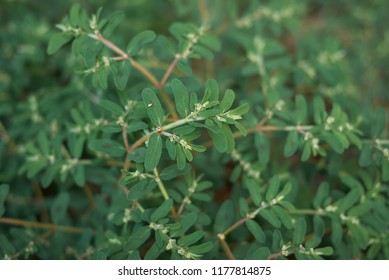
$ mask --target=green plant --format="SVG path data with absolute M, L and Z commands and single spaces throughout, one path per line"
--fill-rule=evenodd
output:
M 0 254 L 1 258 L 152 259 L 323 259 L 389 259 L 389 188 L 389 144 L 385 109 L 388 99 L 380 90 L 387 84 L 373 71 L 370 75 L 377 83 L 368 105 L 362 97 L 364 80 L 359 80 L 361 61 L 355 58 L 360 51 L 371 59 L 388 61 L 387 51 L 378 44 L 379 54 L 375 58 L 358 44 L 345 53 L 348 46 L 359 40 L 357 24 L 364 24 L 373 46 L 384 30 L 375 28 L 371 18 L 355 23 L 342 21 L 333 27 L 313 26 L 322 16 L 331 21 L 332 11 L 339 1 L 330 1 L 324 5 L 317 1 L 181 1 L 173 1 L 178 17 L 193 17 L 195 23 L 181 22 L 173 18 L 162 24 L 154 23 L 157 33 L 143 24 L 128 40 L 126 13 L 121 11 L 105 16 L 103 8 L 91 15 L 77 3 L 48 38 L 49 78 L 44 78 L 45 66 L 37 73 L 11 66 L 8 72 L 0 72 L 4 90 L 0 96 L 5 102 L 0 106 L 1 131 L 0 206 Z M 10 78 L 13 73 L 42 82 L 28 93 L 23 93 L 24 83 L 11 85 Z M 371 7 L 367 14 L 376 15 L 379 27 L 386 15 Z M 347 27 L 352 38 L 334 32 Z M 379 0 L 374 3 L 388 11 L 389 5 Z M 357 16 L 364 3 L 350 8 Z M 155 9 L 166 8 L 167 3 L 157 3 Z M 12 53 L 12 40 L 4 48 Z M 372 105 L 380 99 L 384 109 Z M 14 60 L 24 65 L 23 55 Z M 148 9 L 135 1 L 137 9 Z M 47 37 L 41 40 L 40 49 L 46 44 Z M 342 7 L 350 7 L 347 1 L 341 1 Z M 45 22 L 41 29 L 50 30 Z

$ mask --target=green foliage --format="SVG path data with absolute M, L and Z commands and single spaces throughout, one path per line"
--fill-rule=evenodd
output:
M 384 0 L 362 1 L 275 0 L 154 1 L 152 5 L 136 1 L 98 1 L 103 7 L 57 2 L 46 12 L 43 1 L 27 4 L 6 0 L 0 34 L 2 45 L 0 79 L 0 259 L 254 259 L 389 259 L 389 150 L 387 77 L 389 64 L 387 20 L 389 5 Z

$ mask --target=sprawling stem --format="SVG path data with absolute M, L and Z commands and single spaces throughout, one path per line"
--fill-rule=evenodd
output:
M 66 233 L 83 234 L 85 231 L 85 229 L 76 227 L 66 226 L 62 226 L 54 224 L 48 223 L 43 223 L 35 222 L 24 220 L 9 218 L 4 217 L 0 218 L 0 223 L 14 225 L 21 226 L 38 228 L 47 229 L 55 231 L 68 232 Z

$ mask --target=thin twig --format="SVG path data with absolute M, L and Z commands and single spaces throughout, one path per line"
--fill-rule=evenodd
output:
M 35 222 L 24 220 L 9 218 L 4 217 L 0 218 L 0 223 L 7 224 L 15 225 L 18 226 L 33 227 L 38 228 L 47 229 L 55 231 L 68 232 L 66 233 L 83 234 L 86 230 L 83 228 L 68 226 L 62 226 L 54 224 L 48 223 L 43 223 Z
M 228 259 L 231 260 L 235 260 L 235 258 L 232 253 L 228 245 L 225 240 L 225 235 L 223 234 L 218 234 L 218 239 L 222 246 L 226 254 Z
M 160 83 L 160 89 L 163 89 L 168 79 L 175 67 L 177 63 L 182 57 L 182 55 L 180 54 L 176 54 L 174 59 L 171 64 L 170 64 L 163 77 Z

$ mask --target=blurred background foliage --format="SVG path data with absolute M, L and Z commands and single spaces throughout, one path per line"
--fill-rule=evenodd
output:
M 84 81 L 90 79 L 73 73 L 78 64 L 68 46 L 50 57 L 46 52 L 49 38 L 57 31 L 55 27 L 69 11 L 72 3 L 79 3 L 91 14 L 102 6 L 104 16 L 121 9 L 125 14 L 125 19 L 118 27 L 110 39 L 120 46 L 141 31 L 149 29 L 167 37 L 161 37 L 141 55 L 140 61 L 158 77 L 162 77 L 174 54 L 174 41 L 168 30 L 174 21 L 193 22 L 200 25 L 203 18 L 208 18 L 211 32 L 221 40 L 222 51 L 216 53 L 212 61 L 202 59 L 192 61 L 192 68 L 197 80 L 190 83 L 192 91 L 198 89 L 205 80 L 213 78 L 219 82 L 222 89 L 231 88 L 257 104 L 260 82 L 253 73 L 258 70 L 256 65 L 250 63 L 249 52 L 259 46 L 252 45 L 252 38 L 257 36 L 274 40 L 274 47 L 269 50 L 269 71 L 280 71 L 284 75 L 275 75 L 288 83 L 279 88 L 279 98 L 287 98 L 297 92 L 310 96 L 318 93 L 341 106 L 351 119 L 360 124 L 360 129 L 368 131 L 374 110 L 379 106 L 389 113 L 389 33 L 387 19 L 389 12 L 389 2 L 384 0 L 359 1 L 355 0 L 246 1 L 222 0 L 205 1 L 183 0 L 151 1 L 136 0 L 54 1 L 3 0 L 0 4 L 0 136 L 0 183 L 6 183 L 12 186 L 7 201 L 7 216 L 31 221 L 56 222 L 48 210 L 61 212 L 61 206 L 54 203 L 67 199 L 56 195 L 62 190 L 72 190 L 72 210 L 67 214 L 54 215 L 58 222 L 101 228 L 101 219 L 114 208 L 114 201 L 121 201 L 119 195 L 111 195 L 109 191 L 120 171 L 101 167 L 87 170 L 87 176 L 95 184 L 101 187 L 103 195 L 110 196 L 110 203 L 97 199 L 99 211 L 81 213 L 91 201 L 86 200 L 90 195 L 86 189 L 74 188 L 73 180 L 42 190 L 36 177 L 38 171 L 22 175 L 18 170 L 25 161 L 29 143 L 34 140 L 42 129 L 53 135 L 65 135 L 69 125 L 69 111 L 73 108 L 79 108 L 84 100 L 93 102 L 113 91 L 110 86 L 107 90 L 97 89 Z M 49 251 L 39 251 L 39 255 L 34 254 L 36 246 L 28 241 L 46 242 L 44 234 L 38 235 L 32 231 L 0 224 L 1 243 L 7 244 L 8 232 L 17 237 L 5 251 L 13 252 L 12 258 L 32 257 L 39 258 L 81 258 L 92 236 L 91 232 L 84 234 L 82 240 L 78 237 L 58 234 L 53 237 L 58 243 Z M 209 155 L 198 155 L 197 163 L 198 173 L 203 173 L 216 185 L 215 198 L 219 204 L 235 190 L 224 190 L 223 174 L 228 177 L 234 165 L 230 159 L 215 155 L 215 160 L 207 165 Z M 316 174 L 318 170 L 307 163 L 302 168 L 294 170 L 290 163 L 272 163 L 266 172 L 270 175 L 274 170 L 295 171 L 294 178 L 296 185 L 310 185 L 301 177 L 310 177 L 303 173 Z M 339 155 L 330 155 L 326 162 L 321 161 L 315 162 L 322 173 L 335 174 L 345 166 L 349 165 L 351 171 L 354 165 L 346 160 L 339 161 Z M 133 70 L 128 90 L 135 94 L 149 83 L 138 73 Z M 258 23 L 254 19 L 265 7 L 278 11 L 287 11 L 279 18 L 269 17 Z M 306 207 L 312 199 L 313 190 L 309 190 L 296 204 Z M 294 78 L 290 78 L 289 65 L 297 66 L 301 71 L 293 71 Z M 355 162 L 359 154 L 351 152 L 349 158 Z M 246 122 L 254 125 L 257 120 L 253 117 Z M 246 27 L 254 25 L 250 32 L 242 32 Z M 78 247 L 74 250 L 66 245 L 76 243 Z M 242 144 L 242 151 L 248 151 L 249 145 Z M 209 211 L 216 211 L 216 205 L 212 204 Z M 218 164 L 221 157 L 226 166 Z M 207 6 L 204 10 L 199 2 Z M 283 57 L 286 52 L 289 58 Z

